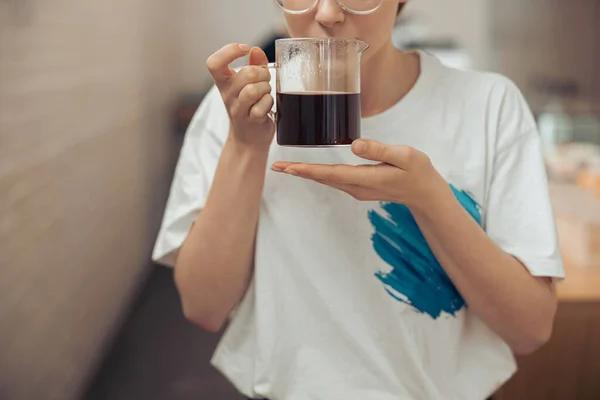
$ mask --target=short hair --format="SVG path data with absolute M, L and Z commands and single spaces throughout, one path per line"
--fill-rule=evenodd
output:
M 406 3 L 401 3 L 398 5 L 398 9 L 397 14 L 399 15 L 404 7 Z

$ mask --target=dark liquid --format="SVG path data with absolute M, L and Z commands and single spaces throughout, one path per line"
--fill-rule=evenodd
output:
M 279 145 L 286 146 L 317 146 L 348 145 L 360 137 L 361 109 L 360 94 L 284 93 L 277 93 L 277 140 Z

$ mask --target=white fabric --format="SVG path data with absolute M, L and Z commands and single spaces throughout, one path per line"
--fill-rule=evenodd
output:
M 254 278 L 214 356 L 213 362 L 246 396 L 276 400 L 368 400 L 431 399 L 482 400 L 493 392 L 515 372 L 515 363 L 509 347 L 466 308 L 434 317 L 406 302 L 412 299 L 392 284 L 385 286 L 375 272 L 389 273 L 393 268 L 374 250 L 376 228 L 368 216 L 387 216 L 379 203 L 357 201 L 346 195 L 312 182 L 268 171 L 259 217 Z M 363 137 L 387 143 L 413 146 L 429 155 L 441 175 L 459 191 L 465 191 L 479 206 L 482 226 L 493 240 L 524 263 L 533 275 L 562 278 L 564 274 L 558 247 L 542 157 L 535 122 L 519 90 L 506 78 L 493 74 L 456 70 L 443 66 L 433 57 L 421 52 L 422 72 L 413 90 L 395 106 L 380 115 L 363 120 Z M 156 261 L 173 266 L 177 251 L 206 200 L 221 149 L 228 133 L 228 117 L 218 93 L 213 88 L 198 111 L 187 134 L 153 257 Z M 353 164 L 362 162 L 347 148 L 311 149 L 284 148 L 272 144 L 269 162 L 278 160 Z M 392 249 L 398 257 L 406 243 L 399 240 Z M 436 287 L 421 293 L 434 293 Z

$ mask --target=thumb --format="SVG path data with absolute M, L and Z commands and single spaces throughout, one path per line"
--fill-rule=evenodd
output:
M 353 141 L 352 150 L 355 155 L 368 160 L 380 162 L 395 166 L 402 169 L 406 169 L 406 153 L 408 148 L 404 146 L 394 146 L 367 139 L 361 139 Z
M 249 65 L 260 66 L 266 66 L 269 62 L 268 58 L 264 51 L 260 48 L 259 47 L 255 47 L 251 49 L 249 56 Z

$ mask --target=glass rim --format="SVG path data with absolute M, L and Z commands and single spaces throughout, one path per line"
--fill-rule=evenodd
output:
M 274 43 L 303 42 L 328 43 L 347 43 L 362 44 L 367 45 L 367 43 L 360 39 L 356 38 L 351 38 L 329 37 L 293 37 L 289 38 L 284 38 L 276 39 Z

